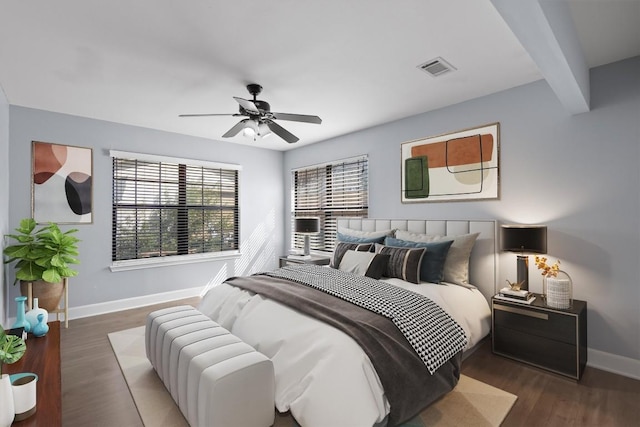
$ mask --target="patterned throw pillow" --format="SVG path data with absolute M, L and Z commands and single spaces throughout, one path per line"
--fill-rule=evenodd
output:
M 420 267 L 426 248 L 404 248 L 392 247 L 376 244 L 376 253 L 390 256 L 386 271 L 384 275 L 391 278 L 398 278 L 416 284 L 420 284 Z
M 444 267 L 448 252 L 454 240 L 449 240 L 438 242 L 414 242 L 402 240 L 390 237 L 386 237 L 384 244 L 387 246 L 398 247 L 427 248 L 423 257 L 420 270 L 420 277 L 421 281 L 439 284 L 443 280 L 444 274 Z
M 348 250 L 344 255 L 340 263 L 339 268 L 340 270 L 350 272 L 358 275 L 370 277 L 379 280 L 386 269 L 389 259 L 389 255 L 376 254 L 371 252 L 367 252 Z
M 338 242 L 334 250 L 332 261 L 330 266 L 337 269 L 346 251 L 351 250 L 366 252 L 371 251 L 373 247 L 373 243 L 366 243 L 364 244 L 354 243 Z

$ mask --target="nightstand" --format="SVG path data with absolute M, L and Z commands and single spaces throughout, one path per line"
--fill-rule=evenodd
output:
M 329 257 L 311 254 L 309 258 L 305 258 L 297 256 L 293 256 L 289 257 L 285 256 L 279 256 L 279 266 L 282 267 L 288 264 L 308 264 L 325 265 L 329 265 L 331 258 Z
M 546 307 L 540 294 L 531 305 L 492 298 L 492 348 L 494 353 L 533 365 L 577 380 L 581 378 L 587 359 L 587 302 L 573 299 L 572 308 L 563 310 Z

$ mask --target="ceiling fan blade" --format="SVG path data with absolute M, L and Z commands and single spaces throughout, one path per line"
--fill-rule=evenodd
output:
M 260 112 L 256 105 L 251 101 L 241 98 L 237 97 L 233 97 L 240 105 L 243 109 L 250 113 L 258 115 Z
M 244 119 L 240 121 L 230 129 L 224 134 L 221 136 L 226 138 L 235 136 L 236 135 L 243 129 L 248 119 Z
M 291 121 L 303 122 L 308 123 L 321 124 L 322 122 L 321 118 L 317 116 L 311 115 L 307 115 L 284 113 L 279 113 L 275 112 L 271 114 L 276 119 Z
M 270 130 L 277 135 L 289 143 L 294 143 L 300 139 L 276 123 L 268 120 L 267 124 Z
M 199 117 L 218 116 L 234 116 L 238 115 L 237 113 L 235 114 L 180 114 L 179 117 Z

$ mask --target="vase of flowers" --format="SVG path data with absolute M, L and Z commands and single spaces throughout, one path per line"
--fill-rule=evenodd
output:
M 572 280 L 570 276 L 559 268 L 560 260 L 551 265 L 547 264 L 547 257 L 536 256 L 535 259 L 536 266 L 540 269 L 543 276 L 543 298 L 547 306 L 558 309 L 569 309 L 572 305 Z

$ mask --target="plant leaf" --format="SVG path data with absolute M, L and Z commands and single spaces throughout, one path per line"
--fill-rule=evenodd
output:
M 56 269 L 52 268 L 53 269 L 48 269 L 43 272 L 42 275 L 42 279 L 50 283 L 57 283 L 61 281 L 62 279 L 61 275 L 59 273 Z
M 15 230 L 20 233 L 25 234 L 29 234 L 35 229 L 36 225 L 36 221 L 32 218 L 25 218 L 20 221 L 20 226 Z
M 25 342 L 21 338 L 14 335 L 5 335 L 0 338 L 0 362 L 7 364 L 11 364 L 17 362 L 24 354 L 26 350 L 26 346 Z

